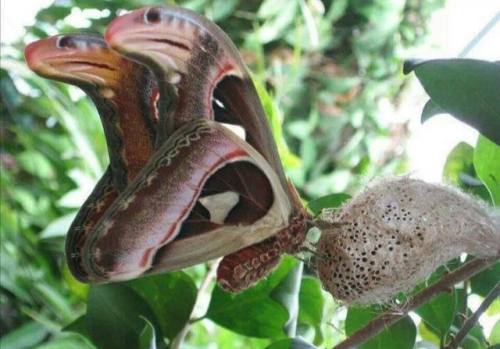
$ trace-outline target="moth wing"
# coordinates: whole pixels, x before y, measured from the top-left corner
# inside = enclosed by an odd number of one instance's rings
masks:
[[[254,148],[217,122],[200,119],[181,128],[157,151],[148,164],[110,207],[96,224],[82,249],[82,265],[94,281],[111,281],[128,279],[150,272],[157,272],[179,269],[231,253],[267,238],[287,226],[292,208],[274,170]]]

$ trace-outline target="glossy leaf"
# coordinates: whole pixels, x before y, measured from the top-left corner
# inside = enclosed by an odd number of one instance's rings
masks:
[[[196,286],[189,276],[183,272],[174,272],[165,274],[146,277],[134,280],[127,283],[138,294],[147,302],[154,313],[164,335],[169,339],[173,339],[184,326],[189,319],[191,313],[196,299],[197,291]]]
[[[145,321],[145,325],[139,337],[139,349],[155,349],[157,348],[156,343],[156,339],[155,330],[152,324],[145,318],[142,319]]]
[[[429,100],[424,106],[423,111],[422,109],[421,122],[423,123],[429,119],[433,116],[440,114],[446,113],[446,111],[441,108],[437,105],[431,100]]]
[[[87,320],[86,315],[82,315],[65,327],[64,326],[63,331],[67,331],[77,333],[86,338],[91,339],[91,333],[89,328],[87,324]]]
[[[488,189],[491,196],[492,201],[496,206],[500,205],[500,145],[494,143],[484,137],[479,137],[474,153],[474,166],[478,176]]]
[[[312,326],[316,332],[316,338],[320,339],[322,337],[321,326],[323,319],[323,314],[324,300],[320,282],[317,278],[309,277],[303,277],[299,297],[299,323]]]
[[[455,308],[456,300],[454,296],[455,292],[451,292],[438,295],[425,304],[418,308],[416,312],[433,331],[442,337],[447,333],[453,321],[455,313]]]
[[[151,321],[154,317],[151,310],[146,302],[135,292],[123,285],[113,284],[115,285],[101,285],[91,287],[89,294],[86,321],[93,342],[99,347],[108,349],[121,348],[139,348],[141,335],[144,328],[144,317]]]
[[[270,276],[263,280],[253,287],[238,294],[232,294],[224,291],[217,287],[214,289],[208,311],[206,316],[210,319],[218,324],[238,333],[249,336],[263,338],[279,338],[285,336],[284,328],[289,318],[289,314],[285,307],[275,300],[272,296],[272,292],[287,278],[288,274],[294,270],[297,262],[289,257],[285,257],[282,261],[280,265]]]
[[[299,262],[295,266],[278,285],[271,293],[271,298],[275,300],[285,308],[289,314],[288,321],[285,323],[284,328],[285,333],[290,337],[294,337],[296,334],[297,322],[299,314],[299,293],[301,288],[301,284],[303,269],[303,263]]]
[[[416,327],[412,320],[407,316],[406,316],[390,327],[358,347],[358,348],[363,349],[412,349],[415,343],[416,335]],[[358,308],[350,307],[345,322],[345,329],[348,336],[366,324],[372,319],[376,317],[377,312],[369,308]]]
[[[466,142],[461,142],[456,145],[448,155],[445,164],[443,171],[443,178],[448,182],[456,186],[462,186],[462,179],[464,174],[469,174],[471,170],[474,170],[473,165],[473,160],[474,148]]]
[[[489,268],[475,275],[470,279],[471,287],[472,292],[484,297],[494,288],[499,279],[500,271],[500,262],[498,262]]]
[[[440,60],[432,60],[415,63],[407,63],[406,72],[414,71],[426,91],[437,106],[464,122],[472,126],[495,143],[500,144],[500,102],[497,94],[500,89],[500,64],[472,59],[444,59]]]

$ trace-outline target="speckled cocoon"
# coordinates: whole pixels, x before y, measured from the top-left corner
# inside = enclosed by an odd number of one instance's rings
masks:
[[[500,226],[498,216],[494,217],[490,209],[463,193],[453,188],[431,184],[406,177],[382,180],[376,183],[352,199],[344,206],[336,212],[323,212],[321,218],[329,228],[324,229],[317,246],[316,268],[324,287],[336,298],[345,302],[363,305],[388,302],[398,292],[410,290],[441,265],[464,252],[479,257],[499,256],[500,250]]]

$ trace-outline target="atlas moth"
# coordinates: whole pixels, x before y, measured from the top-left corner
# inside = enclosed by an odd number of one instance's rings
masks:
[[[110,154],[110,166],[78,214],[69,231],[66,246],[68,264],[75,277],[86,282],[108,282],[179,269],[224,255],[218,273],[219,284],[228,290],[239,291],[261,278],[276,266],[282,254],[299,252],[303,247],[307,231],[314,221],[304,208],[293,186],[285,178],[265,115],[252,82],[233,44],[216,25],[189,11],[170,7],[153,7],[134,11],[115,20],[104,37],[113,50],[101,38],[82,35],[65,35],[44,40],[26,47],[26,58],[30,67],[41,75],[80,86],[91,96],[101,115]],[[318,244],[318,272],[325,285],[336,297],[349,301],[370,302],[366,295],[373,289],[372,299],[380,300],[397,290],[377,291],[381,283],[374,282],[362,289],[354,283],[356,276],[345,277],[330,268],[344,268],[347,260],[339,260],[343,250],[356,249],[361,255],[354,258],[364,261],[363,249],[354,245],[361,241],[344,242],[351,237],[341,232],[338,236],[333,233],[348,221],[347,213],[337,222],[335,217],[322,217],[325,232]],[[222,124],[240,125],[246,132],[243,140]],[[360,298],[338,289],[355,290]],[[361,273],[365,267],[353,264]],[[146,68],[124,57],[143,63]],[[380,236],[366,233],[369,238]],[[382,271],[374,270],[376,276]]]
[[[144,275],[178,269],[223,256],[218,271],[218,283],[228,290],[237,291],[247,287],[266,274],[277,265],[283,253],[295,253],[300,249],[311,218],[303,206],[293,186],[285,177],[265,114],[247,70],[232,42],[215,24],[190,11],[172,7],[161,6],[136,10],[113,21],[105,34],[105,39],[81,35],[64,35],[36,42],[27,47],[25,53],[28,65],[40,75],[80,86],[94,101],[101,116],[109,149],[110,167],[80,210],[69,230],[66,245],[67,260],[71,271],[79,280],[92,283],[125,280]],[[244,140],[223,124],[237,125],[245,130]]]
[[[318,255],[316,262],[317,271],[323,285],[334,297],[347,303],[363,305],[389,302],[395,294],[411,290],[418,282],[423,280],[441,265],[465,252],[480,258],[500,257],[500,215],[471,197],[453,188],[431,184],[408,177],[379,180],[335,212],[325,212],[321,218],[328,223],[316,247]]]

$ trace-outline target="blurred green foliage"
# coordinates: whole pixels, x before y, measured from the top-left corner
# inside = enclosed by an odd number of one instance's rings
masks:
[[[61,0],[40,11],[22,42],[2,46],[0,81],[2,129],[1,166],[0,323],[3,348],[89,348],[94,344],[104,348],[123,347],[124,343],[142,348],[152,348],[151,343],[163,344],[162,338],[173,339],[186,322],[206,266],[200,265],[181,272],[109,286],[89,287],[77,282],[69,273],[62,254],[64,235],[77,210],[92,189],[107,163],[104,138],[96,110],[77,88],[40,79],[28,70],[21,54],[26,43],[50,35],[69,32],[103,32],[107,24],[121,11],[165,1],[139,0]],[[385,173],[395,173],[404,170],[403,146],[407,131],[404,124],[396,127],[384,115],[388,106],[396,103],[406,81],[400,73],[405,49],[416,45],[425,37],[427,21],[434,10],[442,5],[443,0],[275,0],[253,1],[225,0],[189,0],[177,4],[197,11],[217,22],[235,42],[254,75],[289,175],[305,199],[312,200],[324,195],[353,191],[369,178]],[[346,335],[329,324],[343,328],[345,319],[336,312],[339,306],[323,293],[316,279],[305,275],[296,296],[286,297],[297,262],[287,259],[272,276],[252,289],[237,295],[228,295],[215,288],[206,317],[193,322],[185,348],[205,348],[210,341],[222,348],[263,348],[275,341],[273,348],[288,347],[282,329],[290,314],[289,304],[298,303],[297,334],[320,347],[330,347]],[[474,167],[478,170],[475,151],[463,146],[456,150],[446,172],[457,185],[463,184],[459,173],[471,172],[469,181],[487,197],[488,191],[475,176]],[[427,327],[427,322],[419,327],[420,336],[431,342],[442,333]],[[350,329],[357,328],[366,315],[351,312],[348,317]],[[315,203],[318,210],[323,203],[344,201],[348,195],[339,194]],[[414,336],[414,324],[405,322],[399,325]],[[120,338],[109,334],[122,334],[124,328],[129,329],[128,337]],[[224,311],[229,306],[247,306],[232,312]],[[482,147],[492,147],[485,141]]]

